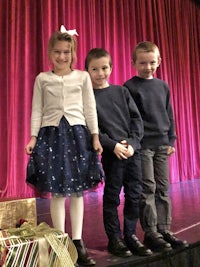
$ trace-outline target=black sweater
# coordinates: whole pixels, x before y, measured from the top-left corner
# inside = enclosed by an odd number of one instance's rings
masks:
[[[144,126],[144,136],[141,142],[142,148],[155,148],[162,145],[167,145],[174,146],[174,142],[176,138],[175,129],[174,118],[172,108],[170,102],[170,94],[168,85],[164,81],[157,78],[149,79],[144,79],[134,76],[124,84],[129,90],[139,110],[143,120]]]
[[[113,85],[109,85],[111,86],[101,89],[94,89],[95,96],[97,109],[100,141],[104,149],[111,151],[113,151],[115,147],[116,143],[126,140],[134,149],[140,148],[140,141],[143,136],[143,125],[141,117],[136,105],[130,94],[126,88],[121,86]]]

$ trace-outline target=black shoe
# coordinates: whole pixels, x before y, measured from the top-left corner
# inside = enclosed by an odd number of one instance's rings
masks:
[[[167,242],[163,239],[163,237],[160,233],[156,232],[147,232],[149,233],[145,233],[144,242],[145,245],[153,251],[156,252],[167,252],[172,250],[171,244]]]
[[[186,240],[181,240],[174,236],[173,233],[172,233],[168,231],[164,232],[161,232],[162,235],[165,241],[171,244],[172,248],[185,248],[189,246],[189,245]]]
[[[112,254],[119,257],[128,257],[132,255],[132,254],[125,244],[123,240],[120,238],[116,238],[118,239],[109,240],[108,247],[108,251]]]
[[[136,235],[133,235],[129,237],[125,237],[124,239],[128,248],[129,248],[132,253],[140,256],[149,256],[153,254],[151,250],[149,249],[144,245],[140,242]]]
[[[94,260],[90,257],[89,256],[85,247],[82,239],[80,240],[73,240],[73,242],[77,250],[78,255],[78,259],[77,261],[78,265],[80,264],[82,266],[92,266],[96,264],[95,260]]]

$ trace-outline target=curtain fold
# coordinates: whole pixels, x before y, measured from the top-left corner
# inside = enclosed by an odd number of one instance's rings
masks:
[[[175,115],[176,129],[178,138],[176,144],[176,153],[170,160],[170,178],[172,183],[178,182],[190,179],[200,178],[200,151],[199,147],[200,137],[200,59],[199,55],[200,41],[200,6],[192,0],[111,0],[0,0],[0,7],[0,88],[0,138],[1,142],[0,151],[0,198],[21,197],[32,197],[34,193],[25,183],[26,167],[28,159],[24,149],[30,137],[30,126],[31,104],[34,79],[39,72],[51,69],[47,56],[47,46],[50,35],[59,29],[62,23],[68,29],[76,29],[79,34],[77,38],[78,43],[77,52],[78,59],[76,68],[84,69],[84,60],[87,53],[93,47],[103,47],[110,52],[113,60],[113,70],[109,83],[121,84],[135,74],[135,70],[131,66],[131,58],[132,50],[139,41],[149,40],[155,42],[160,48],[162,61],[156,75],[157,77],[165,80],[170,86],[172,103]]]

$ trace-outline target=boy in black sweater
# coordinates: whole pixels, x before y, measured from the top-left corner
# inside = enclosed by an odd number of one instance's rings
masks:
[[[154,251],[168,251],[174,248],[188,246],[187,242],[179,240],[170,232],[171,220],[171,204],[169,194],[169,174],[168,157],[175,152],[174,143],[176,138],[174,118],[172,108],[170,102],[170,94],[168,85],[162,80],[152,77],[156,71],[158,66],[160,65],[161,59],[158,47],[154,44],[148,41],[139,43],[134,50],[132,58],[133,66],[137,69],[138,75],[133,77],[124,84],[129,90],[139,110],[143,120],[144,128],[144,135],[141,141],[141,151],[142,173],[143,190],[141,202],[141,214],[140,219],[142,227],[145,233],[144,240],[145,245]]]
[[[151,250],[146,248],[138,239],[135,234],[136,230],[136,226],[139,216],[139,203],[142,191],[141,182],[141,166],[140,155],[138,151],[140,147],[140,141],[143,135],[143,125],[141,117],[135,103],[127,89],[121,86],[113,85],[108,85],[108,80],[112,70],[112,64],[110,54],[102,48],[93,48],[87,55],[85,62],[85,69],[89,72],[93,85],[96,102],[98,117],[99,132],[100,141],[103,147],[102,162],[105,173],[105,183],[103,199],[103,217],[105,230],[109,240],[108,245],[108,251],[116,256],[125,257],[131,256],[133,253],[142,256],[152,255]],[[120,193],[123,185],[124,189],[125,200],[124,209],[124,241],[121,234],[120,223],[117,209],[120,203]]]

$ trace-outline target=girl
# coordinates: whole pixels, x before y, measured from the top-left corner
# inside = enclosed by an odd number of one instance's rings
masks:
[[[78,263],[86,266],[95,265],[95,261],[89,257],[82,241],[82,231],[84,207],[83,198],[83,191],[95,186],[102,179],[101,166],[97,155],[102,153],[102,147],[99,141],[96,108],[92,85],[88,72],[72,69],[76,59],[76,39],[70,34],[74,31],[68,31],[62,26],[61,31],[55,32],[50,38],[48,46],[48,56],[53,65],[53,70],[41,73],[36,77],[34,88],[32,104],[31,127],[31,138],[25,149],[30,158],[27,168],[27,183],[31,184],[42,193],[51,192],[52,196],[50,206],[50,210],[53,226],[61,231],[65,232],[65,205],[66,195],[70,196],[70,217],[72,229],[72,239],[78,251]]]

